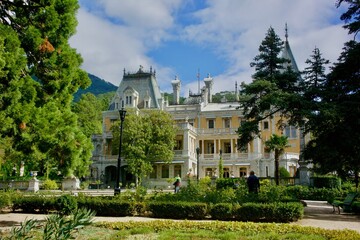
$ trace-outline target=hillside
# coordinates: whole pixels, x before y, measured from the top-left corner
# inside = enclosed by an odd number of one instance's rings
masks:
[[[95,95],[97,95],[110,92],[115,92],[117,88],[118,87],[96,76],[89,73],[87,74],[92,82],[91,86],[84,90],[85,89],[81,89],[75,94],[74,95],[74,100],[75,102],[79,100],[82,94],[90,92],[91,93]]]

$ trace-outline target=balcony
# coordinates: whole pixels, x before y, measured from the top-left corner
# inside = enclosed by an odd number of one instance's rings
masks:
[[[223,153],[222,156],[223,164],[226,165],[242,164],[249,163],[247,162],[254,160],[262,158],[262,154],[252,153]],[[220,154],[200,154],[199,158],[201,165],[215,165],[219,163],[220,158]]]
[[[201,128],[203,129],[197,129],[197,133],[200,135],[222,135],[226,134],[231,135],[237,135],[236,130],[237,132],[238,128],[219,128],[207,129]]]

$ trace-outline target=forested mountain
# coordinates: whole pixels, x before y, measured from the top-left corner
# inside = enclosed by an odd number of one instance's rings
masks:
[[[99,77],[96,76],[89,73],[88,74],[88,75],[92,83],[91,84],[87,89],[79,89],[74,95],[74,100],[75,102],[79,101],[80,98],[82,94],[90,92],[96,96],[97,95],[110,92],[115,92],[117,88],[117,86],[116,86],[111,83],[99,78]]]

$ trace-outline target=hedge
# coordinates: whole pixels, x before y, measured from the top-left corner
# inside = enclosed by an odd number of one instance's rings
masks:
[[[266,222],[290,222],[295,221],[303,217],[304,208],[302,204],[298,203],[291,202],[289,203],[246,203],[234,210],[235,218],[237,220],[243,221]]]
[[[78,207],[81,208],[87,208],[87,209],[95,211],[97,216],[112,216],[116,217],[125,216],[132,216],[134,212],[134,204],[127,202],[120,201],[120,200],[115,198],[111,199],[98,198],[94,197],[85,197],[87,198],[82,198],[78,199]]]
[[[207,204],[203,203],[176,202],[150,202],[147,206],[149,211],[151,212],[153,217],[159,218],[182,219],[204,219],[208,212],[207,209]]]

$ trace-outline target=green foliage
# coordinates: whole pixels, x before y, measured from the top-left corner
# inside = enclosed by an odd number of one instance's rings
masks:
[[[125,216],[129,216],[133,215],[135,210],[140,207],[137,204],[135,209],[134,203],[126,202],[122,201],[118,198],[112,198],[90,197],[82,197],[78,199],[78,207],[81,208],[86,208],[95,211],[98,216],[112,216],[116,217]]]
[[[210,214],[212,219],[223,220],[228,220],[232,218],[233,218],[233,205],[229,203],[219,203],[211,206],[210,210]]]
[[[259,222],[257,221],[276,222],[290,222],[295,221],[303,217],[304,206],[300,203],[282,203],[246,203],[242,205],[237,209],[235,211],[235,218],[242,221],[254,221]]]
[[[153,110],[145,110],[138,114],[129,110],[128,111],[123,126],[123,141],[122,150],[128,164],[127,167],[128,171],[136,176],[139,180],[139,185],[141,185],[142,178],[148,176],[153,169],[152,163],[159,160],[169,163],[172,161],[174,153],[173,150],[175,145],[176,129],[174,122],[169,113],[163,111]],[[119,138],[119,125],[114,125],[112,129],[114,138],[113,139],[113,150],[118,154]]]
[[[54,190],[59,189],[59,187],[56,181],[54,180],[48,179],[44,181],[42,185],[45,190]]]
[[[5,208],[11,206],[12,201],[11,196],[12,195],[8,192],[0,191],[0,210]]]
[[[59,197],[56,201],[56,208],[59,214],[62,215],[69,215],[77,210],[78,206],[76,198],[70,195],[66,194]]]
[[[242,181],[242,179],[240,178],[219,178],[217,179],[216,180],[216,188],[218,189],[233,188],[236,182]]]
[[[177,231],[193,233],[192,235],[181,238],[182,239],[188,239],[195,238],[197,231],[209,231],[199,237],[199,239],[207,239],[214,232],[221,233],[213,239],[235,239],[237,238],[227,236],[226,232],[234,232],[238,234],[236,236],[253,238],[254,239],[317,239],[340,240],[355,240],[360,238],[360,234],[353,230],[333,230],[288,224],[266,223],[239,222],[211,221],[166,221],[160,220],[158,221],[134,222],[135,221],[110,223],[110,222],[95,223],[96,226],[119,230],[121,232],[136,228],[143,229],[154,229],[153,233],[160,233],[163,231],[169,231],[173,234],[166,239],[171,239]],[[298,238],[303,235],[306,238]]]
[[[341,185],[341,179],[335,176],[315,176],[317,177],[312,177],[313,182],[313,186],[317,188],[335,188],[340,189]]]
[[[68,39],[76,32],[76,12],[79,6],[76,0],[61,1],[55,0],[43,2],[36,1],[24,2],[20,1],[14,5],[11,1],[2,1],[0,25],[0,58],[4,64],[0,64],[0,95],[1,103],[0,120],[3,124],[0,130],[0,148],[5,150],[5,168],[20,166],[20,159],[25,162],[25,173],[34,170],[38,170],[40,175],[45,174],[47,168],[56,167],[65,176],[77,175],[82,176],[87,173],[91,155],[92,147],[90,139],[86,137],[78,126],[76,115],[71,110],[72,96],[78,89],[87,87],[90,83],[86,73],[80,69],[82,59],[68,43]]]
[[[147,207],[154,217],[159,218],[185,219],[204,219],[207,213],[207,204],[203,203],[181,202],[150,202]]]
[[[51,196],[42,196],[38,195],[26,196],[21,195],[11,201],[13,201],[13,211],[18,211],[20,210],[25,213],[48,213],[56,210],[56,203],[57,197]]]
[[[46,222],[43,228],[38,220],[28,219],[21,223],[20,227],[12,229],[8,237],[4,238],[5,239],[13,240],[18,239],[39,239],[39,235],[36,235],[36,230],[40,228],[43,229],[42,235],[42,239],[46,240],[55,239],[63,240],[68,239],[73,239],[74,233],[85,226],[92,224],[92,219],[95,214],[94,212],[84,209],[79,209],[70,216],[52,215],[46,218]]]
[[[102,134],[102,111],[105,111],[101,101],[92,94],[91,93],[87,93],[82,95],[79,101],[73,105],[73,110],[77,115],[78,119],[78,123],[82,131],[86,136],[90,138],[92,134]]]
[[[79,229],[91,224],[92,220],[95,215],[95,212],[85,209],[79,209],[74,211],[72,215],[65,217],[61,215],[52,215],[46,219],[46,223],[44,227],[44,234],[43,239],[45,240],[56,239],[63,240],[72,238],[75,232]]]
[[[280,178],[289,178],[290,176],[290,174],[285,167],[280,167],[279,172]]]
[[[270,151],[274,151],[274,155],[275,161],[274,160],[275,168],[275,177],[276,185],[279,185],[280,176],[279,165],[280,157],[284,152],[286,147],[289,147],[289,144],[287,136],[280,136],[276,134],[272,134],[270,138],[270,139],[265,142],[265,145],[269,152]]]

